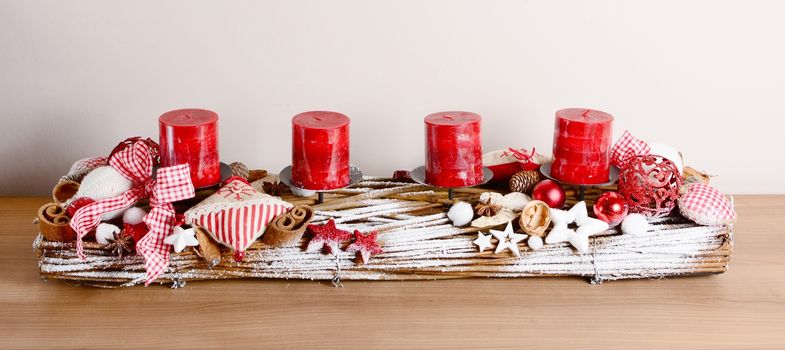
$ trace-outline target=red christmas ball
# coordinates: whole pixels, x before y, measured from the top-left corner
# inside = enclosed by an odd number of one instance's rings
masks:
[[[661,217],[669,215],[673,210],[680,195],[680,188],[682,184],[682,179],[677,166],[671,161],[663,157],[655,155],[646,155],[633,158],[623,165],[619,172],[619,192],[626,200],[629,206],[629,212],[641,214],[648,217]]]
[[[79,209],[87,205],[91,204],[95,202],[92,198],[84,197],[79,197],[71,202],[67,208],[66,207],[66,212],[67,216],[72,218]]]
[[[627,216],[629,207],[625,199],[617,192],[609,191],[601,194],[595,202],[593,208],[593,212],[597,218],[607,223],[612,227],[618,225]]]
[[[534,187],[532,191],[532,199],[543,201],[550,207],[555,209],[559,209],[563,207],[566,201],[566,194],[562,187],[556,182],[552,180],[543,180]]]
[[[143,238],[149,231],[147,225],[143,222],[134,225],[125,223],[123,226],[123,229],[127,235],[131,235],[135,243]]]

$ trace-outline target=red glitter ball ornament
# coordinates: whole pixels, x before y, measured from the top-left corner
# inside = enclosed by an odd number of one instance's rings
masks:
[[[648,217],[661,217],[669,215],[676,205],[682,181],[678,168],[673,162],[663,157],[655,155],[644,155],[633,158],[623,165],[619,173],[619,193],[626,199],[630,213],[639,213]]]
[[[628,213],[629,206],[624,198],[617,192],[609,191],[601,194],[595,202],[593,206],[593,212],[597,218],[607,223],[612,227],[621,223]]]

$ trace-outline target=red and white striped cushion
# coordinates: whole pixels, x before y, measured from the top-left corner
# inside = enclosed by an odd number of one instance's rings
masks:
[[[730,200],[717,190],[709,185],[701,183],[693,183],[687,186],[686,193],[678,199],[678,203],[679,209],[682,215],[699,224],[708,226],[719,225],[729,225],[736,221],[737,215]]]
[[[258,238],[263,234],[269,222],[278,215],[287,212],[293,205],[276,197],[258,192],[243,179],[239,178],[231,178],[220,189],[202,202],[185,212],[186,223],[198,225],[208,230],[215,240],[236,251],[242,253]]]

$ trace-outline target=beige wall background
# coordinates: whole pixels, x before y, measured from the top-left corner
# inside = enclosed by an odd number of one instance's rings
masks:
[[[714,183],[727,193],[785,193],[783,156],[785,123],[785,4],[775,1],[438,1],[423,0],[253,1],[54,1],[0,0],[0,160],[0,195],[45,194],[76,158],[108,153],[119,140],[132,135],[157,136],[157,117],[167,110],[183,107],[205,107],[220,113],[220,152],[224,162],[239,161],[276,172],[288,164],[290,153],[290,118],[298,112],[316,109],[338,110],[352,117],[352,160],[369,174],[386,175],[396,169],[413,168],[423,163],[423,117],[430,112],[458,109],[482,113],[485,151],[511,146],[532,147],[549,154],[555,109],[572,106],[597,108],[615,115],[615,138],[627,128],[643,139],[667,143],[683,151],[687,164],[719,175]]]

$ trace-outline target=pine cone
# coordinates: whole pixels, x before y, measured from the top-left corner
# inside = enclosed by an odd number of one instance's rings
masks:
[[[520,192],[526,194],[530,194],[534,187],[540,180],[540,175],[539,171],[529,170],[521,171],[513,175],[509,182],[509,187],[511,191],[516,192]]]
[[[234,176],[238,176],[243,178],[247,180],[249,176],[249,170],[245,164],[240,162],[234,162],[228,165],[231,168],[233,177]]]

